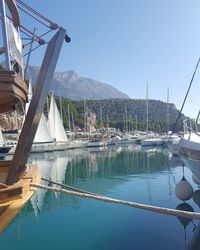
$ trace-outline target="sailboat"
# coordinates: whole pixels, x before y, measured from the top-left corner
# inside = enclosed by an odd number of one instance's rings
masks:
[[[48,116],[48,126],[50,134],[54,141],[54,150],[66,150],[68,147],[68,139],[66,133],[64,129],[63,123],[61,119],[60,115],[53,93],[52,93],[51,97],[51,101],[50,108]]]
[[[32,182],[36,183],[40,183],[40,174],[36,165],[30,164],[27,168],[27,163],[28,159],[44,105],[44,101],[48,92],[49,84],[52,78],[63,42],[66,37],[66,31],[61,27],[51,39],[48,44],[38,77],[35,92],[31,101],[29,109],[25,119],[13,158],[11,161],[0,161],[0,232],[2,232],[33,194],[36,189],[30,185]],[[18,10],[14,0],[4,1],[5,0],[0,0],[0,5],[3,40],[3,49],[1,48],[5,57],[5,65],[3,70],[0,69],[0,113],[6,112],[12,110],[17,103],[21,102],[25,103],[27,99],[27,91],[26,84],[24,80],[24,71],[22,51],[22,44],[19,32],[20,28],[20,20]],[[7,18],[6,10],[9,9],[11,15],[11,19]]]
[[[31,150],[31,153],[50,152],[54,151],[55,147],[55,144],[52,138],[48,129],[46,118],[43,112],[41,116],[41,117],[36,133]],[[28,102],[26,103],[25,108],[26,114],[27,114],[30,104],[33,95],[32,88],[31,78],[29,82],[27,97],[28,95]],[[16,146],[16,144],[9,152],[8,154],[14,154]]]
[[[164,143],[162,139],[157,137],[157,134],[153,133],[154,132],[149,132],[149,107],[148,90],[148,84],[147,82],[146,98],[146,138],[141,140],[141,146],[159,146],[164,144],[162,143]]]
[[[184,133],[183,138],[182,136],[178,145],[178,153],[181,158],[184,162],[190,169],[199,182],[200,182],[199,172],[200,166],[200,133],[198,130],[198,118],[194,123],[194,129],[190,120],[187,119],[183,121]]]

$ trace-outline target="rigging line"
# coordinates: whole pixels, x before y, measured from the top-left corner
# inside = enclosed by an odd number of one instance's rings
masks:
[[[20,27],[22,32],[23,32],[23,28],[27,33],[28,31],[29,35],[26,33],[26,35],[30,37],[32,40],[33,34],[35,38],[34,41],[35,41],[42,45],[42,44],[46,43],[45,40],[41,39],[42,36],[52,31],[53,30],[50,30],[46,32],[39,36],[35,34],[32,33],[34,32],[32,32],[23,26],[21,25]],[[30,44],[30,41],[29,43],[24,45],[24,46],[28,46],[26,45]]]
[[[198,60],[193,74],[188,88],[183,102],[181,109],[179,112],[179,114],[176,120],[175,125],[176,127],[177,122],[180,117],[184,106],[188,95],[192,84],[193,83],[194,77],[198,68],[200,60],[200,56]]]
[[[29,37],[29,38],[26,39],[31,39],[31,36],[25,31],[21,30],[22,33]]]
[[[32,38],[33,34],[33,32],[32,32],[24,26],[20,24],[20,31],[31,38]],[[6,17],[10,20],[13,21],[13,19],[7,15]],[[36,34],[35,36],[38,40],[40,37],[39,38]],[[1,19],[1,15],[0,17]]]
[[[27,55],[35,50],[41,46],[41,44],[40,44],[34,48],[30,51],[28,52],[24,55],[23,56],[23,57],[27,56]]]
[[[50,28],[50,27],[41,21],[37,18],[33,16],[33,15],[29,13],[18,5],[17,6],[18,8],[25,13],[40,23],[45,26],[49,28]]]
[[[39,36],[38,36],[38,40],[39,39],[49,33],[53,31],[52,30],[48,30],[48,31]],[[30,44],[32,42],[30,42],[25,45],[23,46],[26,46]],[[37,39],[35,40],[36,42],[37,40]]]
[[[38,12],[28,5],[20,0],[15,0],[24,7],[26,8],[33,13],[44,20],[50,23],[52,23],[50,20]]]

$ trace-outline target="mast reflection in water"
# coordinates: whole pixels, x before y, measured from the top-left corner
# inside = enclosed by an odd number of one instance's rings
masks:
[[[179,218],[158,214],[137,209],[93,200],[82,199],[78,197],[55,194],[49,191],[37,190],[31,200],[0,237],[0,243],[3,249],[28,249],[46,249],[90,249],[152,249],[156,250],[199,249],[194,247],[200,243],[199,222],[194,220],[186,222]],[[169,158],[168,150],[160,148],[149,148],[141,149],[137,144],[121,147],[109,147],[99,151],[95,149],[79,149],[58,153],[32,154],[29,160],[38,164],[43,177],[92,192],[115,198],[172,208],[182,208],[181,202],[176,198],[174,191],[177,183],[182,177],[182,162],[177,159]],[[187,207],[199,212],[198,192],[194,192],[195,198],[187,201]],[[192,174],[187,167],[184,174],[195,190],[199,189],[192,179]],[[12,237],[12,241],[6,240]]]

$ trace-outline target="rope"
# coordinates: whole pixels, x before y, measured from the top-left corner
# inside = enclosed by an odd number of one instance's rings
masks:
[[[68,185],[56,182],[55,181],[44,178],[40,178],[43,180],[52,184],[56,184],[57,185],[73,191],[77,191],[77,192],[90,194],[95,195],[95,194],[84,190],[72,187]]]
[[[30,11],[39,17],[47,22],[52,23],[51,21],[42,15],[31,7],[25,3],[20,0],[16,0],[17,2]]]
[[[182,106],[179,112],[177,119],[176,119],[174,127],[176,127],[178,119],[180,118],[182,111],[186,101],[188,95],[192,84],[194,79],[194,77],[198,68],[200,60],[200,56],[198,60],[193,74],[188,88],[183,102],[182,105]]]
[[[123,200],[115,199],[95,194],[91,194],[72,191],[64,189],[57,188],[55,187],[51,187],[35,183],[31,183],[30,186],[42,189],[65,194],[70,195],[79,196],[77,197],[99,200],[105,202],[113,203],[115,204],[119,204],[132,207],[146,210],[150,211],[164,214],[174,216],[196,219],[200,220],[200,213],[184,211],[168,208],[161,207],[150,205],[133,202],[131,202]]]
[[[40,23],[48,28],[51,28],[43,22],[39,20],[39,19],[35,17],[27,11],[23,9],[23,8],[18,5],[17,6],[18,8],[25,13]]]
[[[42,45],[39,45],[37,46],[30,51],[23,55],[23,57],[27,56],[30,52],[32,52],[41,46]]]

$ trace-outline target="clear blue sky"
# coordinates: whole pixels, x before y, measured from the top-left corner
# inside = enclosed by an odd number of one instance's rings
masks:
[[[166,101],[167,91],[167,86],[169,86],[170,92],[170,101],[176,104],[177,108],[180,108],[186,92],[197,61],[200,54],[200,0],[170,0],[166,1],[156,0],[61,0],[54,1],[44,0],[23,0],[28,4],[50,19],[66,28],[72,39],[71,44],[64,44],[56,71],[75,70],[79,76],[83,76],[104,82],[110,84],[128,95],[132,98],[145,98],[147,81],[149,84],[149,98]],[[200,108],[200,100],[199,96],[200,90],[200,68],[194,82],[183,112],[187,115],[196,116]],[[38,52],[32,58],[31,64],[40,65]]]

